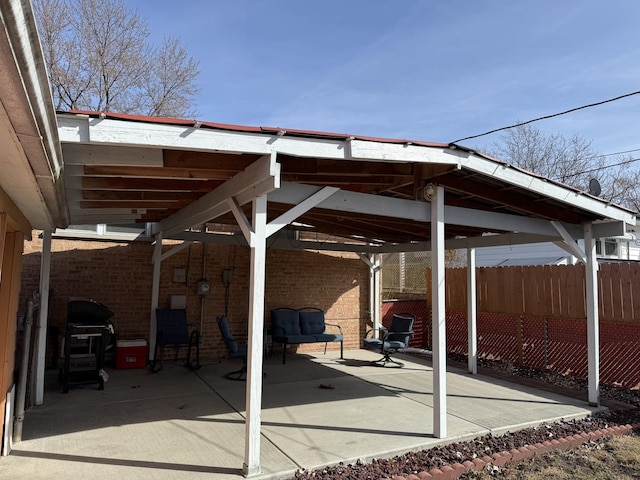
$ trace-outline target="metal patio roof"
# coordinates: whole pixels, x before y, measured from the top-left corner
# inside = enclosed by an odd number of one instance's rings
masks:
[[[377,138],[274,127],[256,127],[122,114],[78,111],[57,114],[65,167],[65,181],[71,224],[162,222],[163,227],[187,207],[195,211],[194,203],[207,204],[206,196],[267,155],[272,155],[279,168],[278,186],[269,191],[269,219],[274,219],[324,187],[334,188],[332,195],[299,215],[286,229],[340,237],[373,244],[412,244],[430,241],[428,221],[419,211],[427,211],[425,189],[430,185],[439,185],[445,188],[446,238],[460,240],[496,234],[503,236],[481,241],[495,244],[499,237],[508,243],[543,241],[545,236],[562,239],[555,225],[563,225],[574,238],[581,236],[581,224],[589,222],[606,222],[600,234],[610,236],[624,233],[624,224],[635,223],[633,212],[573,188],[522,170],[458,145],[410,140]],[[198,223],[213,221],[220,224],[238,225],[229,208],[215,209],[216,217],[197,216]],[[239,205],[249,215],[250,195]],[[194,223],[185,228],[200,226]]]

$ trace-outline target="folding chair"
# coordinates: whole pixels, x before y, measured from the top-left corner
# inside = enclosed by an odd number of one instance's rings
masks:
[[[230,331],[228,320],[226,316],[217,317],[218,325],[221,333],[222,339],[227,349],[229,358],[243,358],[243,365],[241,369],[225,374],[225,377],[232,380],[246,380],[247,367],[246,363],[247,355],[247,345],[239,345]]]
[[[175,351],[175,360],[178,360],[178,353],[180,348],[184,346],[188,346],[188,351],[185,366],[193,370],[200,368],[199,351],[200,336],[199,331],[195,330],[189,334],[186,313],[186,309],[156,309],[156,316],[157,328],[154,360],[150,361],[152,370],[156,372],[163,368],[163,360],[164,348],[168,346],[174,347]],[[191,363],[192,348],[195,347],[195,363]]]

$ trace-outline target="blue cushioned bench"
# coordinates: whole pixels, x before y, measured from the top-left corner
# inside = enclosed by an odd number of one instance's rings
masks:
[[[325,354],[327,342],[340,342],[340,358],[343,359],[343,332],[339,325],[325,322],[325,314],[323,310],[313,307],[307,307],[302,309],[280,308],[271,310],[271,322],[272,352],[274,343],[283,345],[283,364],[286,363],[286,353],[288,345],[294,345],[312,343],[325,343]],[[339,333],[327,333],[327,326],[337,328]]]

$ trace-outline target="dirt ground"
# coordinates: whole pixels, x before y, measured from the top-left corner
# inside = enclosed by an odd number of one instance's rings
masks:
[[[558,479],[602,480],[606,479],[628,480],[640,478],[640,436],[636,433],[631,435],[621,435],[595,442],[591,442],[573,450],[552,452],[539,457],[535,457],[523,463],[508,465],[502,468],[490,467],[486,470],[481,472],[472,472],[459,478],[468,480],[511,479],[529,480]]]

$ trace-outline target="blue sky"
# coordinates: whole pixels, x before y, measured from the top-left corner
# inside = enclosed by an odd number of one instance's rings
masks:
[[[303,0],[126,0],[128,4],[148,20],[153,39],[160,42],[165,35],[176,35],[200,64],[200,94],[195,103],[199,119],[215,122],[278,127],[441,142],[449,142],[504,126],[640,90],[640,2],[633,0],[440,0],[326,0],[314,2]],[[533,124],[544,132],[583,136],[599,154],[640,149],[640,94],[619,101]],[[499,133],[461,143],[478,149],[500,140]]]

